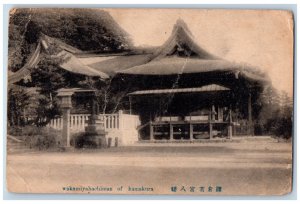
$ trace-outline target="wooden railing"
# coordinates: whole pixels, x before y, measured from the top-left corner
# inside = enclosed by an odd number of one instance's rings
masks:
[[[104,116],[104,121],[105,129],[119,129],[120,127],[120,121],[119,114],[102,114],[103,118]]]
[[[77,132],[75,131],[81,132],[79,131],[84,131],[84,129],[87,124],[87,120],[89,119],[90,115],[88,114],[72,114],[69,119],[70,121],[70,128],[71,132]],[[61,118],[55,118],[57,119],[52,119],[48,125],[48,127],[50,127],[57,130],[61,130],[63,126],[63,119]]]
[[[119,113],[113,114],[99,114],[104,117],[104,125],[106,130],[117,130],[136,129],[140,124],[139,117],[135,115],[124,114],[122,111],[117,112]],[[69,119],[70,121],[70,128],[71,132],[79,132],[84,131],[90,116],[90,114],[71,114]],[[52,119],[48,125],[48,126],[57,130],[61,130],[63,126],[63,119],[61,118],[55,118],[57,119]]]

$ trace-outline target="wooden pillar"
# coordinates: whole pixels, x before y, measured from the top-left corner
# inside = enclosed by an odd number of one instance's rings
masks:
[[[210,109],[209,118],[209,138],[212,139],[213,139],[213,131],[212,116],[212,112]]]
[[[214,121],[215,121],[216,117],[216,114],[215,107],[213,104],[211,108],[212,109],[211,112],[211,120]]]
[[[193,136],[193,125],[191,122],[189,125],[189,132],[190,140],[192,141],[194,139]]]
[[[154,139],[154,133],[152,121],[149,122],[150,132],[150,141],[153,141]]]
[[[230,107],[229,112],[229,117],[228,132],[228,139],[231,139],[232,137],[232,112]]]
[[[211,121],[209,124],[209,135],[210,139],[213,139],[213,125]]]
[[[129,103],[130,115],[132,115],[132,98],[133,97],[129,96]]]
[[[252,113],[252,100],[251,91],[248,96],[248,133],[249,135],[253,135],[253,128]]]
[[[170,140],[174,140],[173,130],[173,126],[170,122],[169,126],[170,138]]]

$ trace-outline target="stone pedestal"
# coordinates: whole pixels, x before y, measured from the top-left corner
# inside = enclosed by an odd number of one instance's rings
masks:
[[[95,90],[88,89],[70,88],[59,89],[57,95],[60,99],[60,106],[63,111],[63,120],[62,141],[62,145],[65,149],[70,147],[70,111],[72,107],[72,95],[75,93],[83,93],[87,96],[91,96],[91,105],[92,111],[91,109],[92,115],[88,121],[88,125],[85,129],[86,132],[84,140],[87,141],[95,142],[98,147],[102,147],[106,146],[105,130],[104,123],[104,118],[98,115],[99,113],[99,106],[96,100],[95,95]]]
[[[88,140],[96,143],[97,147],[107,147],[107,144],[105,134],[106,136],[104,124],[104,119],[102,116],[96,115],[92,115],[89,121],[88,120],[88,124],[85,128],[86,136],[87,141]]]

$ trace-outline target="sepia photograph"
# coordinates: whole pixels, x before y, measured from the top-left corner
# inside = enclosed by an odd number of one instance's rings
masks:
[[[292,192],[293,181],[294,73],[294,16],[292,11],[286,10],[241,9],[129,8],[16,8],[9,10],[8,44],[7,89],[6,184],[10,193],[35,193],[136,195],[259,196],[285,195]]]

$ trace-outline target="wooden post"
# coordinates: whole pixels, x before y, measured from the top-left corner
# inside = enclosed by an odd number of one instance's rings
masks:
[[[193,137],[193,125],[194,124],[190,123],[189,134],[191,142],[194,138]]]
[[[253,135],[253,129],[252,114],[252,98],[251,93],[249,93],[248,100],[248,133],[249,135]]]
[[[170,122],[169,126],[170,138],[171,141],[174,140],[173,130],[173,126]]]
[[[130,115],[132,115],[132,99],[130,95],[129,98],[129,105],[130,111]]]
[[[232,118],[231,107],[229,110],[229,118],[228,133],[228,139],[231,139],[232,137]]]
[[[215,121],[216,117],[216,114],[215,107],[216,106],[212,105],[211,116],[212,121]]]
[[[153,141],[154,139],[154,134],[152,121],[149,122],[150,130],[150,141]]]
[[[213,139],[213,125],[211,121],[209,124],[209,135],[210,139]]]
[[[213,133],[212,118],[212,113],[210,109],[209,118],[209,138],[212,139],[213,139]]]

